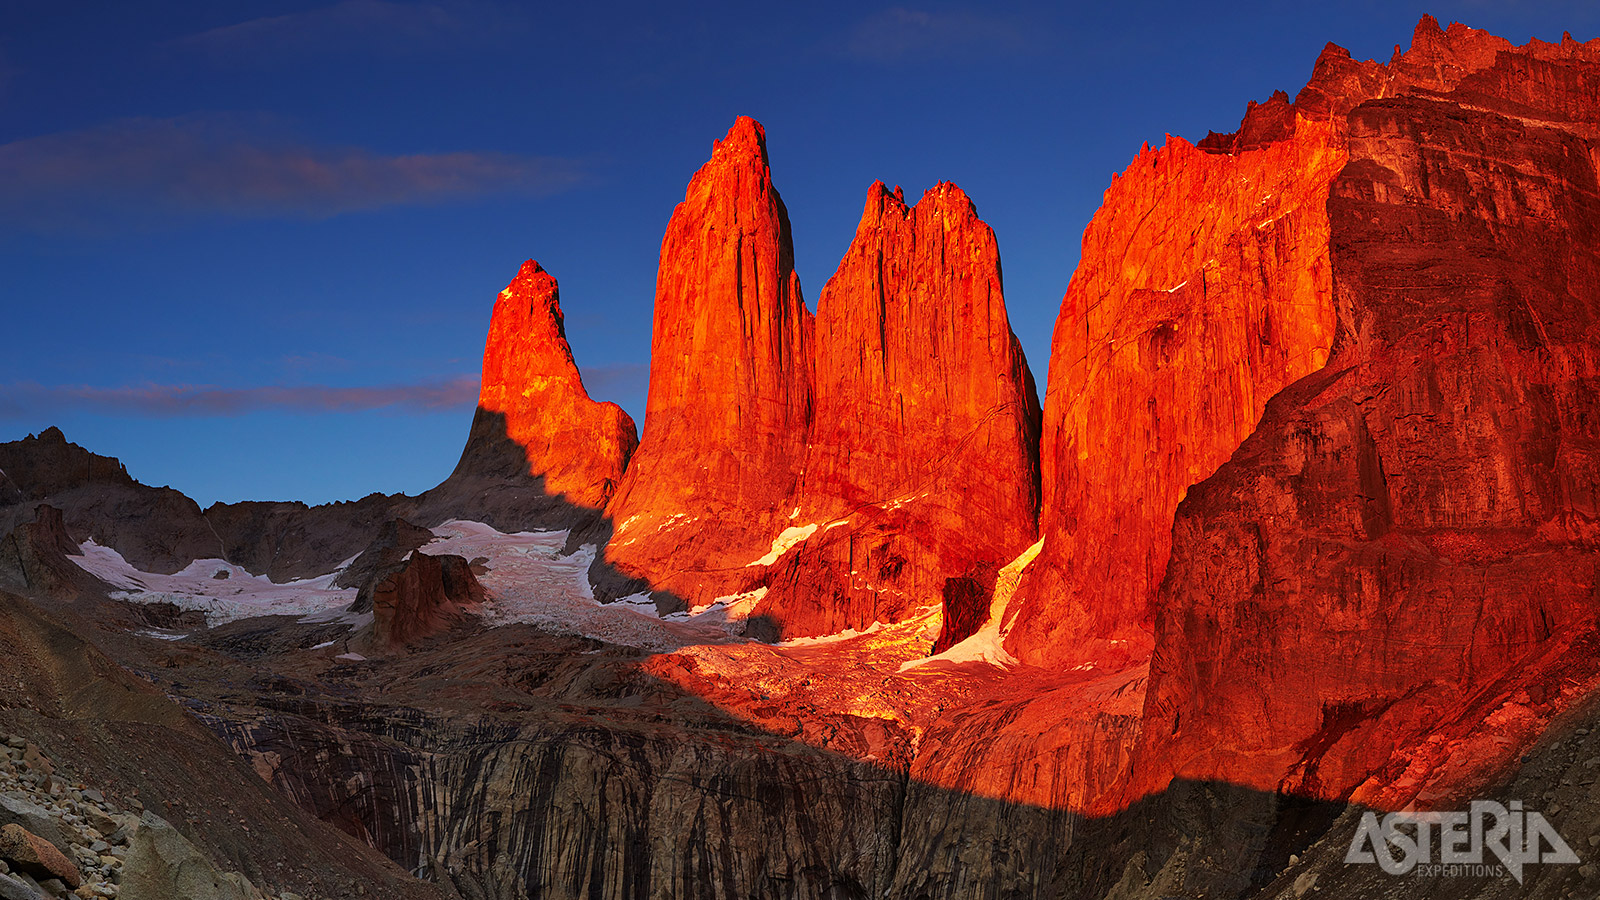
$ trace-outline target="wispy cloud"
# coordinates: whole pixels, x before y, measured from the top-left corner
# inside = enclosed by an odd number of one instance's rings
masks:
[[[1038,30],[1020,17],[977,10],[946,9],[937,11],[893,6],[860,21],[839,40],[836,49],[844,55],[863,61],[890,64],[906,61],[972,60],[1034,51],[1039,45]]]
[[[176,118],[128,118],[92,128],[28,138],[0,145],[0,226],[48,229],[83,227],[111,228],[200,214],[246,217],[322,217],[392,206],[437,204],[497,194],[543,195],[571,188],[585,180],[583,166],[571,159],[500,153],[458,152],[391,155],[357,147],[318,145],[292,139],[281,125],[268,120],[225,115],[196,115]]]
[[[293,57],[334,51],[345,55],[364,51],[401,55],[438,50],[459,49],[503,39],[524,24],[524,16],[510,7],[472,0],[436,0],[432,2],[391,2],[387,0],[343,0],[334,4],[284,15],[261,17],[182,37],[168,43],[174,49],[197,52],[226,63],[283,62]]]
[[[29,382],[0,386],[0,416],[15,417],[40,413],[83,412],[140,417],[231,416],[267,410],[319,413],[383,410],[411,413],[430,413],[468,408],[477,401],[480,380],[473,375],[450,379],[399,385],[352,387],[320,385],[236,387],[158,384],[106,387],[78,385],[47,386]]]

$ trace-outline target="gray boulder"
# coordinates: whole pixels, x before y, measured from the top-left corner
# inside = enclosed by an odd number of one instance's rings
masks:
[[[119,897],[123,900],[170,900],[181,897],[187,900],[260,900],[263,895],[243,876],[237,873],[220,871],[202,851],[164,820],[150,812],[145,812],[131,838],[130,848],[124,862]]]
[[[47,841],[65,854],[71,854],[71,845],[48,810],[30,801],[21,792],[10,792],[0,796],[0,827],[9,824],[16,824],[33,834]]]

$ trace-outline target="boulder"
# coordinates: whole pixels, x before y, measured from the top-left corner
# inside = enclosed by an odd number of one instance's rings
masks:
[[[81,882],[81,875],[69,858],[48,841],[16,824],[0,825],[0,859],[4,859],[12,869],[29,874],[37,879],[58,878],[70,888],[76,888]]]
[[[146,811],[133,834],[129,850],[124,862],[118,897],[127,900],[259,900],[263,895],[245,878],[236,872],[222,872],[188,839],[164,820]]]

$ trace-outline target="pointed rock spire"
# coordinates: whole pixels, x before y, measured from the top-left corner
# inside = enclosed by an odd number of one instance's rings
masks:
[[[478,412],[457,473],[521,475],[541,479],[544,493],[559,496],[574,506],[598,510],[609,500],[637,443],[635,423],[615,403],[597,403],[588,397],[565,335],[557,281],[535,261],[529,259],[496,302],[486,343]],[[507,452],[506,440],[521,452]]]
[[[822,634],[896,620],[911,609],[941,597],[980,598],[985,613],[995,571],[1034,540],[1037,511],[1039,406],[1033,380],[1006,314],[997,241],[965,193],[951,182],[931,187],[914,208],[880,182],[872,184],[854,241],[819,298],[816,331],[816,412],[795,525],[835,523],[780,566],[758,612],[779,624],[784,635]],[[967,620],[970,610],[946,618]]]
[[[764,131],[752,118],[740,117],[694,177],[670,221],[662,244],[657,284],[646,429],[639,450],[608,513],[618,529],[604,560],[626,574],[686,597],[709,599],[726,590],[725,575],[762,552],[793,494],[805,447],[811,409],[809,341],[812,325],[794,269],[788,214],[771,180]]]

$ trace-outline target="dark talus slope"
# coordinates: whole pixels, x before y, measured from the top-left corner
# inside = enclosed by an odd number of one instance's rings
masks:
[[[429,898],[448,896],[435,886],[420,882],[370,849],[310,816],[270,788],[259,775],[157,688],[122,668],[79,635],[107,636],[87,621],[59,608],[47,613],[21,598],[0,590],[0,727],[43,748],[64,768],[97,785],[127,808],[146,807],[171,823],[222,868],[242,872],[256,885],[313,898],[369,896]]]

